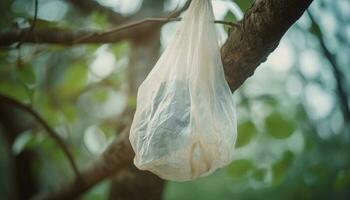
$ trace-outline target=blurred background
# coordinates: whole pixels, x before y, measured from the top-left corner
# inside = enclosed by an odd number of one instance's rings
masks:
[[[167,182],[163,194],[164,200],[261,199],[350,199],[350,11],[350,0],[317,0],[283,38],[279,46],[234,95],[238,112],[238,138],[234,160],[231,164],[209,176],[185,183]],[[171,22],[149,35],[135,39],[112,44],[94,44],[73,46],[37,44],[22,44],[20,48],[0,47],[0,93],[29,105],[40,114],[60,135],[72,151],[79,168],[85,168],[119,133],[121,124],[131,120],[131,116],[124,116],[125,110],[135,108],[135,96],[137,87],[147,74],[171,39],[178,22]],[[0,101],[0,199],[25,199],[41,191],[48,191],[72,179],[74,175],[61,149],[27,113]],[[81,12],[67,0],[39,0],[36,28],[58,27],[76,30],[107,30],[115,26],[104,11]],[[184,0],[96,0],[99,4],[108,7],[124,16],[160,16],[184,5]],[[28,28],[34,14],[34,0],[0,0],[0,31],[13,27]],[[217,20],[238,21],[253,0],[212,0]],[[82,199],[108,199],[112,182],[106,180],[83,195]],[[221,43],[225,41],[227,28],[217,24]]]

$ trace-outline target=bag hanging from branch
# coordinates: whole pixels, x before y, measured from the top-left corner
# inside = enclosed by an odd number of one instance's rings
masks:
[[[210,0],[193,0],[179,25],[172,41],[166,49],[152,70],[139,88],[137,99],[137,107],[131,128],[129,139],[135,152],[134,164],[141,170],[148,170],[165,179],[179,181],[191,180],[210,173],[219,168],[231,162],[237,133],[235,108],[232,95],[224,76],[216,30],[214,22],[214,17]]]

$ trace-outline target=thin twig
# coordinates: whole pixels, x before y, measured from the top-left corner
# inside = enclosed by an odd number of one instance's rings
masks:
[[[326,43],[324,39],[324,35],[322,33],[318,24],[315,19],[310,10],[305,11],[309,17],[311,21],[316,27],[320,33],[320,36],[316,36],[319,41],[323,53],[328,60],[332,68],[335,80],[336,80],[336,84],[338,96],[339,100],[341,104],[341,108],[345,121],[349,122],[350,124],[350,109],[348,105],[348,96],[346,87],[343,85],[343,81],[346,80],[343,75],[340,69],[339,68],[336,58],[332,52],[327,48]]]
[[[18,108],[27,112],[35,118],[38,123],[42,125],[43,129],[44,128],[51,138],[55,140],[56,142],[60,147],[61,148],[68,159],[71,166],[74,172],[78,179],[80,178],[80,174],[79,172],[76,164],[71,153],[66,145],[56,132],[51,128],[48,124],[40,115],[40,114],[35,111],[30,107],[12,98],[6,96],[2,94],[0,94],[0,101],[5,103],[10,104]]]
[[[219,20],[215,20],[214,23],[222,24],[225,25],[233,27],[238,27],[241,25],[239,23],[226,21]]]
[[[35,27],[37,19],[38,13],[38,0],[34,0],[34,16],[33,21],[30,28],[28,32],[27,31],[25,35],[24,33],[24,35],[17,45],[18,50],[27,37],[29,35],[32,33]]]
[[[38,0],[35,0],[34,3],[35,8],[34,12],[34,16],[33,20],[29,33],[31,33],[34,29],[36,24],[38,13]]]
[[[147,18],[133,22],[127,23],[123,25],[118,26],[107,31],[103,32],[97,32],[85,35],[77,39],[73,42],[73,44],[80,43],[93,37],[98,37],[107,35],[121,31],[127,29],[146,23],[157,22],[166,22],[177,21],[181,21],[181,18]],[[225,24],[223,25],[234,26],[239,26],[239,24],[232,22],[217,20],[215,20],[214,23]]]

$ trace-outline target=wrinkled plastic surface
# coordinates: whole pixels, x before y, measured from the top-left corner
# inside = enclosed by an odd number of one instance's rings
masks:
[[[153,69],[139,88],[137,99],[137,107],[130,133],[130,141],[135,152],[134,164],[140,169],[150,171],[165,179],[179,181],[191,180],[211,172],[231,162],[237,131],[235,109],[231,92],[225,79],[220,54],[212,7],[210,0],[192,0],[191,5],[184,15],[173,39]]]

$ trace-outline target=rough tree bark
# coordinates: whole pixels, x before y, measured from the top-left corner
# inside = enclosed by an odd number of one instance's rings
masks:
[[[247,11],[242,21],[239,22],[239,27],[232,28],[227,41],[223,46],[221,50],[222,59],[224,66],[226,78],[233,92],[242,85],[245,80],[253,74],[258,65],[266,60],[268,56],[278,45],[280,40],[288,29],[302,14],[313,0],[256,0],[252,6]],[[133,152],[131,148],[126,133],[111,144],[98,161],[95,162],[92,166],[82,173],[82,180],[76,180],[72,183],[64,186],[55,192],[43,195],[41,199],[74,199],[100,181],[117,173],[123,169],[131,163],[133,156]]]
[[[252,6],[246,12],[243,19],[239,24],[241,25],[232,29],[228,39],[223,46],[221,50],[222,59],[225,71],[226,79],[230,86],[232,91],[234,91],[242,85],[246,79],[252,75],[259,64],[265,61],[270,53],[277,47],[281,38],[289,28],[303,13],[306,9],[311,4],[312,0],[256,0]]]

